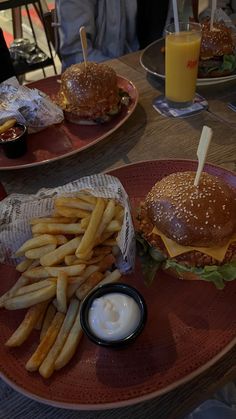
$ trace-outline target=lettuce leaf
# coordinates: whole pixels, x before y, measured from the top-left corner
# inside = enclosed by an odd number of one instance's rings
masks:
[[[199,268],[183,265],[172,259],[167,259],[165,263],[162,267],[163,269],[172,268],[176,270],[180,274],[184,272],[191,272],[198,275],[203,281],[213,282],[217,289],[223,289],[225,286],[225,282],[230,281],[236,279],[236,261],[231,262],[220,266],[212,265],[206,266],[203,268]]]
[[[223,58],[223,62],[220,68],[222,71],[226,70],[230,71],[230,72],[235,70],[236,66],[236,56],[231,54],[232,55],[224,55]]]
[[[147,286],[151,285],[155,277],[157,271],[160,269],[165,258],[158,250],[151,246],[149,244],[139,233],[136,233],[136,238],[137,248],[138,254],[140,258],[142,271],[144,276],[144,281]]]
[[[236,55],[230,54],[232,55],[225,55],[223,56],[223,60],[221,63],[219,60],[219,65],[213,62],[211,67],[201,67],[201,72],[204,72],[206,76],[207,75],[214,71],[218,71],[220,73],[226,71],[233,72],[236,68]]]

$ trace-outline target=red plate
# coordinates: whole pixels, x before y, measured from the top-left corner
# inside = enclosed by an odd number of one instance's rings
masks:
[[[16,159],[7,159],[0,147],[0,169],[3,170],[17,169],[45,164],[77,153],[95,144],[111,134],[121,126],[130,116],[133,112],[138,102],[138,91],[132,82],[118,75],[118,86],[130,94],[131,100],[128,107],[123,107],[121,112],[110,121],[104,124],[91,126],[85,126],[74,124],[64,121],[62,124],[54,125],[38,133],[29,135],[28,138],[28,151],[23,157]],[[30,87],[37,88],[50,96],[55,94],[59,89],[59,85],[57,81],[58,76],[53,76],[30,84]]]
[[[148,310],[148,322],[143,332],[133,344],[127,348],[113,350],[98,347],[90,342],[84,337],[73,360],[64,369],[54,374],[50,380],[43,380],[38,373],[30,374],[25,370],[24,365],[36,347],[37,331],[20,348],[8,350],[3,344],[18,325],[24,313],[0,311],[0,363],[1,377],[18,391],[37,400],[59,407],[78,409],[99,409],[124,406],[149,399],[164,393],[191,379],[205,370],[233,347],[236,341],[236,281],[228,283],[223,291],[219,291],[210,283],[198,281],[181,281],[160,273],[151,288],[145,288],[139,267],[134,275],[124,278],[124,281],[136,287],[146,299]],[[137,206],[155,181],[173,172],[187,170],[196,170],[196,162],[176,160],[164,161],[156,161],[139,163],[114,170],[111,173],[119,178],[129,194],[133,208]],[[4,291],[14,282],[16,275],[14,269],[2,265],[0,272],[1,277],[0,292]],[[236,175],[216,166],[206,165],[206,170],[211,173],[220,176],[236,188]]]

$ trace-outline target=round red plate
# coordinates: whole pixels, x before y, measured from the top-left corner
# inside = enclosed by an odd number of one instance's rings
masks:
[[[110,122],[100,125],[88,126],[78,125],[64,121],[63,123],[49,127],[42,131],[28,136],[28,150],[26,154],[20,158],[16,159],[8,159],[0,148],[0,170],[4,170],[17,169],[41,165],[75,154],[91,146],[105,138],[111,134],[121,126],[130,116],[133,112],[138,102],[138,91],[132,82],[120,76],[117,76],[118,82],[118,86],[130,94],[131,100],[128,107],[123,107],[120,113],[112,118]],[[30,84],[29,87],[38,89],[53,97],[59,89],[58,76],[53,76]]]
[[[21,347],[10,350],[4,347],[4,343],[20,322],[24,313],[0,310],[0,363],[1,377],[17,390],[37,400],[56,406],[77,409],[99,409],[123,406],[152,398],[162,394],[193,378],[214,363],[236,343],[236,281],[228,283],[223,291],[219,291],[211,283],[196,281],[180,281],[160,273],[150,288],[144,286],[141,272],[137,266],[135,274],[125,277],[124,281],[136,287],[144,296],[148,309],[148,320],[145,329],[135,342],[127,348],[113,350],[98,347],[90,342],[84,336],[73,360],[63,369],[55,374],[48,380],[43,380],[38,373],[29,374],[23,367],[37,345],[38,332],[34,332],[30,338]],[[186,161],[161,161],[144,162],[124,167],[110,172],[121,180],[129,195],[134,210],[155,181],[173,172],[185,170],[196,170],[196,162]],[[16,275],[14,269],[2,265],[0,272],[1,277],[0,292],[4,291],[14,282]],[[236,187],[236,175],[218,167],[207,164],[205,168],[208,172],[223,177],[231,186]]]

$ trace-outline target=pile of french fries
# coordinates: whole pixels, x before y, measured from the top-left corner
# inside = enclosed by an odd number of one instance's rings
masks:
[[[15,268],[22,274],[12,288],[0,297],[0,306],[8,310],[14,310],[28,308],[25,317],[19,326],[6,342],[6,347],[16,347],[22,345],[34,328],[39,330],[39,344],[26,365],[27,371],[38,371],[45,378],[49,378],[55,370],[59,370],[67,364],[73,356],[79,344],[82,334],[80,322],[80,303],[93,288],[99,285],[117,281],[121,276],[119,270],[114,268],[115,258],[117,250],[117,237],[123,223],[124,211],[123,207],[112,199],[97,198],[85,191],[71,197],[55,197],[54,202],[54,211],[51,217],[35,218],[30,220],[31,228],[33,237],[26,241],[16,252],[16,257],[25,257]]]

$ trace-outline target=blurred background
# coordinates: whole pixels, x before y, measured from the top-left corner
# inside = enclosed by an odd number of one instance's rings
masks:
[[[61,70],[61,63],[58,54],[58,39],[55,13],[55,0],[0,0],[0,26],[3,30],[5,39],[10,50],[16,73],[20,82],[24,83],[36,80],[56,74],[60,74]],[[223,9],[232,19],[235,24],[236,20],[236,0],[217,0],[217,7]],[[185,19],[192,15],[192,0],[178,0],[179,14],[181,19]],[[199,0],[199,14],[209,13],[211,4],[211,0]],[[14,39],[18,40],[14,46]],[[54,21],[54,26],[51,25]]]
[[[51,23],[54,18],[53,13],[55,6],[54,0],[32,0],[30,3],[29,0],[0,0],[0,27],[2,28],[6,42],[10,50],[13,59],[16,72],[21,82],[28,82],[40,79],[46,76],[50,76],[56,73],[60,74],[61,70],[60,60],[56,52],[57,48],[57,29],[52,27]],[[14,47],[14,40],[16,37],[19,41]]]

